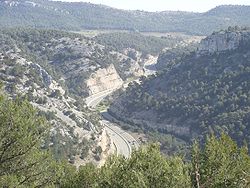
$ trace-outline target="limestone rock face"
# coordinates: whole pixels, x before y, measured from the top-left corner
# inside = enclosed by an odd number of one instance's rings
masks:
[[[209,36],[201,41],[198,48],[198,54],[211,54],[215,52],[219,52],[229,50],[233,50],[239,47],[239,46],[242,40],[243,42],[245,38],[247,33],[243,32],[233,31],[223,31],[216,33]]]
[[[92,73],[90,77],[86,82],[89,91],[89,95],[91,95],[107,90],[119,87],[123,84],[123,82],[116,70],[113,64],[112,63],[109,67],[105,68],[98,69],[96,72]]]

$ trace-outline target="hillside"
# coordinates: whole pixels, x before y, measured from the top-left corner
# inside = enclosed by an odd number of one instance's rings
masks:
[[[48,136],[40,146],[44,149],[50,149],[53,155],[56,160],[66,160],[78,166],[87,162],[99,162],[101,158],[101,153],[95,152],[100,146],[102,141],[108,138],[99,122],[99,115],[94,112],[89,111],[86,107],[84,100],[81,96],[86,96],[99,89],[106,89],[123,83],[112,62],[104,60],[112,55],[108,52],[101,49],[105,48],[95,42],[80,35],[52,30],[40,30],[20,29],[18,30],[2,30],[0,33],[0,47],[1,51],[0,58],[0,79],[4,86],[5,91],[10,97],[15,98],[27,99],[33,106],[39,109],[39,114],[45,116],[52,126]],[[103,86],[101,82],[98,86],[87,82],[90,76],[100,69],[105,71],[107,67],[109,74],[105,72],[100,76],[106,76],[107,87]],[[101,149],[108,151],[111,148],[105,146]],[[113,78],[108,78],[113,74]],[[113,79],[111,83],[110,79]]]
[[[1,37],[3,48],[9,49],[16,47],[20,48],[21,54],[23,57],[31,61],[35,61],[43,68],[57,81],[72,95],[81,96],[85,96],[116,87],[122,84],[123,80],[137,75],[140,76],[143,74],[141,65],[139,63],[143,64],[143,60],[139,55],[137,60],[134,60],[126,55],[125,53],[117,52],[112,49],[108,46],[104,46],[97,43],[93,39],[87,38],[81,35],[64,32],[49,30],[38,30],[22,29],[17,30],[13,29],[14,30],[2,30]]]
[[[167,48],[172,48],[177,44],[181,42],[183,42],[184,38],[183,37],[173,36],[169,35],[168,37],[164,37],[146,36],[143,35],[138,32],[112,32],[114,33],[101,34],[95,37],[96,41],[102,45],[106,45],[113,48],[115,51],[119,51],[123,52],[124,48],[125,49],[131,48],[142,53],[142,55],[146,56],[148,54],[155,55],[155,56],[159,54],[164,48],[169,47]],[[132,53],[131,56],[133,57]]]
[[[12,98],[16,98],[27,99],[34,107],[38,108],[39,114],[44,116],[52,125],[48,136],[43,141],[41,145],[42,149],[50,149],[53,155],[56,160],[66,160],[78,166],[87,162],[99,162],[102,156],[102,152],[100,154],[100,145],[103,145],[103,140],[107,140],[107,145],[103,146],[101,150],[108,152],[111,148],[108,146],[109,138],[103,130],[103,126],[99,122],[100,116],[94,112],[87,109],[83,96],[87,96],[100,90],[105,90],[111,88],[120,86],[123,82],[112,63],[116,62],[119,68],[119,61],[108,51],[104,47],[81,35],[58,31],[50,30],[35,30],[29,29],[13,30],[1,30],[0,35],[0,47],[1,51],[0,56],[0,79],[4,86],[6,93]],[[102,76],[103,82],[97,81]]]
[[[0,37],[1,43],[0,47],[1,51],[0,56],[0,79],[4,86],[7,95],[12,98],[18,98],[22,100],[27,99],[32,105],[38,109],[38,114],[44,116],[52,126],[47,136],[41,144],[41,149],[50,149],[53,155],[56,160],[67,160],[73,164],[76,160],[81,164],[91,161],[95,162],[94,158],[95,154],[90,151],[99,146],[99,139],[102,134],[102,126],[98,123],[99,116],[86,108],[83,100],[81,100],[73,95],[69,96],[68,88],[56,77],[60,74],[53,73],[54,69],[46,62],[44,57],[38,58],[34,52],[39,48],[45,50],[43,46],[36,44],[39,43],[48,44],[53,37],[55,43],[63,36],[73,37],[73,35],[61,32],[49,31],[36,31],[32,30],[26,31],[12,31],[1,31]],[[29,49],[37,49],[32,51]]]
[[[0,0],[0,187],[11,188],[128,188],[250,188],[250,121],[250,6],[222,5],[203,13],[174,11],[151,12],[136,10],[124,10],[96,4],[55,0]],[[201,4],[193,3],[194,9],[201,10]],[[144,1],[146,6],[151,3]]]
[[[157,70],[160,72],[163,70],[165,71],[170,69],[176,64],[181,61],[184,57],[192,53],[197,49],[198,45],[198,43],[197,42],[193,42],[191,43],[182,45],[178,45],[172,48],[162,50],[158,57],[156,65]]]
[[[44,0],[36,0],[28,1],[22,0],[18,1],[14,0],[0,1],[0,13],[1,11],[0,23],[1,27],[18,27],[16,26],[39,28],[59,29],[70,30],[97,29],[113,29],[120,30],[168,32],[182,32],[190,34],[197,34],[202,35],[211,34],[212,31],[226,28],[231,25],[250,26],[250,6],[220,6],[204,13],[199,13],[175,11],[152,12],[138,11],[129,11],[117,9],[101,5],[97,5],[88,3],[77,3],[59,2]]]
[[[243,144],[245,139],[250,145],[249,125],[250,119],[250,100],[249,86],[250,74],[250,31],[237,28],[229,28],[229,30],[218,32],[202,40],[199,45],[198,50],[181,58],[173,66],[169,66],[168,70],[150,78],[141,78],[141,84],[135,83],[131,84],[124,94],[116,99],[109,110],[114,116],[129,123],[135,127],[139,127],[146,131],[156,131],[174,135],[178,138],[182,138],[188,142],[195,137],[201,137],[205,134],[212,131],[216,134],[222,131],[229,133],[239,144]]]
[[[95,147],[99,146],[100,139],[106,139],[107,135],[103,132],[103,128],[99,123],[100,116],[94,112],[88,110],[84,101],[87,96],[100,93],[99,92],[112,90],[121,87],[124,81],[128,79],[134,79],[145,74],[143,68],[145,62],[151,60],[151,50],[147,43],[149,37],[139,35],[138,43],[144,47],[145,52],[129,43],[128,46],[122,46],[119,50],[108,44],[99,44],[97,38],[88,38],[82,35],[73,33],[53,30],[23,29],[7,29],[0,31],[0,78],[8,95],[14,98],[18,97],[27,98],[31,104],[40,110],[40,114],[45,116],[52,125],[50,136],[43,142],[43,148],[52,148],[54,154],[57,160],[68,158],[73,163],[75,159],[87,161],[96,156],[90,150],[95,151]],[[170,48],[176,40],[175,38],[170,38],[161,46]],[[135,34],[131,33],[127,36],[132,36]],[[177,42],[182,41],[180,37]]]

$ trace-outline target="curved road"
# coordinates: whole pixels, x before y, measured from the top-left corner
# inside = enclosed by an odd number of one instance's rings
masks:
[[[106,128],[106,130],[110,137],[112,141],[115,146],[117,155],[122,155],[126,157],[126,158],[130,157],[132,149],[127,140],[118,132],[117,131],[114,126],[107,121],[105,120],[102,121],[103,124]]]
[[[131,154],[132,148],[136,148],[136,150],[139,146],[139,144],[135,138],[125,131],[120,128],[110,121],[108,121],[114,119],[111,115],[106,112],[102,113],[103,120],[101,121],[104,126],[106,126],[108,134],[109,134],[111,139],[117,150],[117,154],[124,155],[122,156],[129,157]],[[88,107],[93,108],[95,108],[103,99],[114,91],[118,89],[119,87],[115,88],[113,88],[87,97],[85,101]],[[156,73],[156,69],[155,65],[157,62],[157,58],[159,57],[150,56],[146,62],[145,63],[143,68],[145,72],[145,76],[148,76]],[[124,83],[122,86],[126,88],[128,85],[128,83]],[[139,79],[137,79],[133,81],[137,81]]]
[[[102,113],[106,115],[101,116],[103,117],[103,120],[101,120],[101,123],[105,126],[108,133],[109,134],[112,141],[115,146],[117,154],[118,155],[122,155],[126,157],[126,158],[130,157],[132,150],[132,148],[137,148],[140,146],[139,145],[136,139],[134,138],[128,133],[117,126],[113,123],[108,120],[110,115],[105,112],[104,113]],[[106,96],[112,93],[115,89],[111,89],[113,90],[107,90],[94,95],[90,96],[87,98],[86,99],[86,103],[88,107],[93,108],[97,106]]]
[[[90,96],[85,99],[86,105],[91,108],[95,108],[103,99],[117,89],[119,88],[114,88],[112,89],[106,90],[95,94]]]

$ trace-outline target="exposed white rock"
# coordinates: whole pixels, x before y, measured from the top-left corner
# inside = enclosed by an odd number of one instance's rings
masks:
[[[65,90],[54,80],[52,80],[49,86],[50,89],[53,90],[59,90],[62,95],[66,94],[65,93]]]
[[[123,83],[123,82],[116,70],[113,64],[110,65],[110,66],[106,68],[98,69],[96,72],[92,73],[90,77],[86,82],[87,85],[89,90],[89,95],[92,95],[98,93],[102,91],[107,90],[121,86]]]
[[[156,56],[151,56],[151,55],[146,59],[145,59],[143,68],[144,70],[144,75],[147,76],[154,74],[156,74],[156,68],[155,66],[157,62],[158,57]]]
[[[40,5],[36,3],[31,1],[26,1],[24,2],[33,6],[33,7],[38,6]]]
[[[218,52],[229,50],[233,50],[239,47],[240,43],[244,40],[244,32],[232,31],[222,31],[215,33],[202,40],[201,41],[198,48],[198,54],[209,54],[213,53]]]
[[[17,1],[15,1],[11,0],[13,1],[10,0],[8,1],[4,1],[4,3],[11,7],[16,6],[18,6],[19,2]]]

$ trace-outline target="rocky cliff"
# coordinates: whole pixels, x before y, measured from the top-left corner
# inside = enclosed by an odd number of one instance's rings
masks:
[[[220,52],[228,50],[233,50],[239,47],[240,44],[246,40],[248,40],[248,38],[249,32],[246,30],[238,30],[234,28],[234,30],[232,30],[222,31],[214,33],[201,41],[198,48],[198,54],[211,54],[215,52]]]
[[[116,70],[113,64],[112,64],[106,68],[103,68],[99,69],[93,73],[91,74],[90,78],[86,80],[86,84],[88,88],[89,95],[91,95],[107,90],[120,87],[123,83],[123,82]]]

